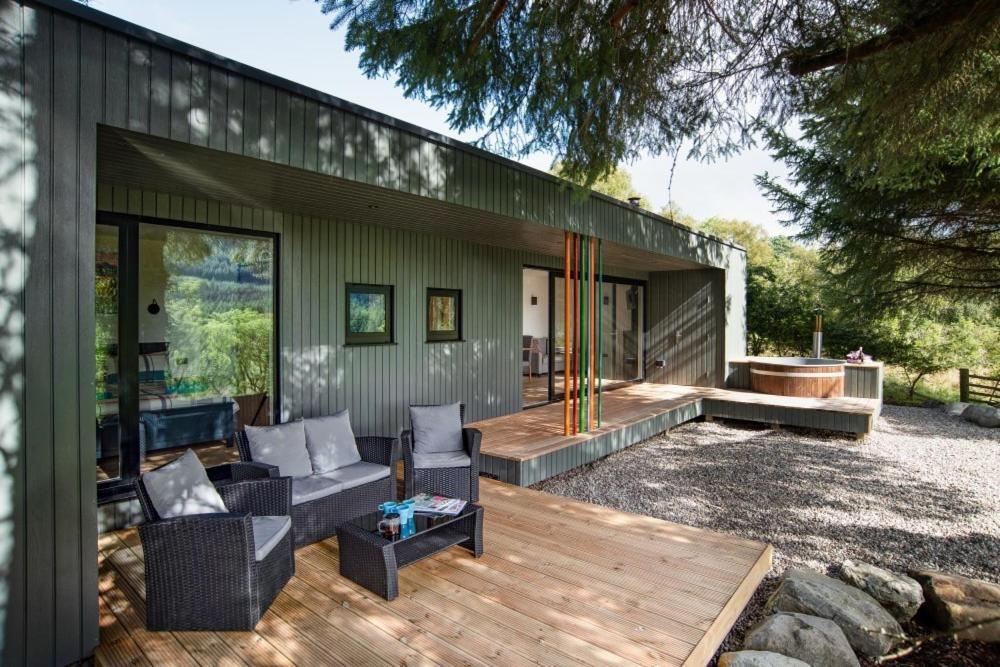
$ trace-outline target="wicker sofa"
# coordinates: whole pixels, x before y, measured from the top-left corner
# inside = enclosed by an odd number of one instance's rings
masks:
[[[227,511],[164,517],[158,510],[145,485],[149,475],[176,463],[172,462],[138,478],[134,485],[146,520],[138,529],[144,553],[147,629],[157,631],[212,630],[219,631],[239,631],[252,630],[278,593],[294,573],[293,537],[287,520],[291,507],[291,480],[287,478],[259,478],[269,472],[252,464],[236,463],[208,468],[205,483],[214,485]]]
[[[399,454],[399,440],[391,437],[363,436],[354,438],[360,460],[356,463],[331,471],[292,476],[292,494],[291,513],[295,546],[299,547],[334,536],[339,525],[348,520],[375,510],[380,503],[396,499],[395,472]],[[287,474],[274,464],[255,458],[247,432],[243,430],[237,433],[237,444],[242,460],[265,466],[274,477]]]
[[[482,434],[478,429],[464,427],[465,404],[458,404],[461,433],[461,449],[453,452],[420,456],[420,443],[415,441],[414,429],[403,430],[400,437],[404,468],[405,495],[409,498],[421,492],[432,492],[476,502],[479,496],[479,475],[480,465],[479,456]],[[411,408],[429,408],[449,406],[411,406]]]

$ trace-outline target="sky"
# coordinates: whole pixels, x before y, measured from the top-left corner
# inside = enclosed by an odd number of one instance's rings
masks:
[[[467,141],[476,140],[476,133],[458,134],[448,126],[446,111],[406,97],[389,79],[367,79],[358,68],[358,53],[345,51],[343,31],[330,31],[328,18],[321,13],[319,5],[309,0],[248,0],[223,2],[216,0],[91,0],[89,6],[218,54],[448,136]],[[763,225],[771,234],[790,233],[770,210],[770,204],[754,186],[754,175],[766,172],[783,176],[787,171],[761,150],[751,149],[724,162],[678,161],[673,180],[672,198],[683,211],[699,219],[715,216],[747,220]],[[631,174],[636,188],[649,199],[655,212],[667,204],[671,159],[667,156],[646,158],[624,166]],[[551,154],[537,153],[516,159],[537,169],[548,170],[554,160]]]

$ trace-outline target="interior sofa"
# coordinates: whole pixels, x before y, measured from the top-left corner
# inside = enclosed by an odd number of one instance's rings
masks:
[[[272,476],[290,477],[292,486],[291,513],[295,546],[299,547],[334,536],[338,526],[348,520],[375,510],[383,502],[396,499],[395,472],[400,453],[399,442],[396,438],[375,436],[355,437],[351,428],[348,411],[344,410],[334,415],[294,421],[272,426],[248,426],[237,434],[237,443],[242,460],[268,466]]]

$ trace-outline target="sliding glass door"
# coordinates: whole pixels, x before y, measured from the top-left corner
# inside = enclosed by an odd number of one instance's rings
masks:
[[[566,349],[564,280],[562,271],[544,269],[524,268],[522,327],[522,406],[531,407],[562,399],[564,394],[564,374],[567,362]],[[602,334],[600,371],[603,388],[609,389],[623,383],[641,380],[644,375],[645,286],[643,282],[605,276],[602,292],[601,330]],[[539,317],[543,311],[547,317],[547,322]],[[571,301],[569,306],[572,313],[574,305]]]
[[[130,482],[139,472],[167,462],[193,447],[206,465],[237,458],[232,444],[235,431],[246,424],[270,424],[276,403],[276,238],[269,234],[166,224],[110,217],[97,224],[95,304],[96,325],[97,471],[102,500],[128,493]]]

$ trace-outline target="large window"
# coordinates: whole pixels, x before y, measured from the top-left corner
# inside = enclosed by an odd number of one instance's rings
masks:
[[[276,239],[271,235],[251,235],[212,228],[181,227],[114,217],[98,224],[95,287],[98,474],[103,499],[129,492],[129,482],[140,472],[171,460],[191,446],[207,466],[237,457],[231,445],[236,430],[247,424],[270,424],[275,407],[276,291]]]

